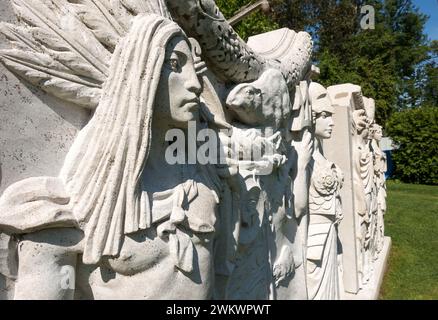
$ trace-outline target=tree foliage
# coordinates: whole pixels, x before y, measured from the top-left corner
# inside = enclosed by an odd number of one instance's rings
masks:
[[[241,38],[247,41],[250,36],[271,31],[280,28],[279,24],[270,17],[259,11],[251,14],[242,21],[238,23],[235,27],[236,32],[240,35]],[[243,7],[254,1],[251,0],[216,0],[216,3],[221,10],[221,11],[227,19],[232,17]]]
[[[438,39],[431,42],[428,60],[419,68],[416,75],[417,79],[417,88],[416,94],[414,97],[414,105],[438,106]]]
[[[393,159],[396,167],[395,176],[404,182],[424,184],[438,185],[438,108],[426,106],[415,108],[394,113],[388,122],[387,133],[391,136],[398,148],[393,153]]]

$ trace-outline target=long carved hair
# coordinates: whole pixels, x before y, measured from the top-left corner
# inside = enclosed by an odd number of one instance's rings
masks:
[[[148,228],[150,222],[145,212],[149,211],[148,195],[141,190],[141,178],[144,166],[149,154],[152,133],[151,126],[154,104],[167,44],[172,37],[179,35],[186,37],[180,27],[166,18],[155,15],[148,15],[135,17],[130,31],[117,46],[112,59],[109,78],[105,84],[104,93],[92,119],[79,134],[68,154],[60,175],[70,199],[70,204],[74,215],[85,235],[83,262],[87,264],[98,263],[102,256],[113,256],[118,255],[124,234],[128,234]]]

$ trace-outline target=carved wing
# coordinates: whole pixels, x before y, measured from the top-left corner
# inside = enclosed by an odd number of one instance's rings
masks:
[[[241,39],[226,20],[213,0],[166,0],[173,17],[182,27],[188,35],[197,39],[201,46],[204,58],[215,75],[225,81],[235,83],[254,81],[268,68],[276,68],[282,71],[290,89],[296,86],[309,69],[312,49],[313,44],[309,35],[303,32],[297,35],[293,47],[288,49],[292,50],[284,61],[279,62],[269,56],[255,52],[252,48]]]
[[[13,6],[20,25],[5,23],[0,23],[0,32],[6,36],[14,48],[0,51],[0,60],[9,70],[50,94],[67,101],[73,102],[85,108],[94,109],[98,104],[101,94],[102,85],[106,80],[112,53],[120,38],[125,35],[134,16],[140,13],[154,12],[166,16],[170,16],[162,0],[139,1],[135,0],[11,0]]]

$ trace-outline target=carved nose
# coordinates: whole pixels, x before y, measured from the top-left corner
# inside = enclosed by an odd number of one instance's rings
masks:
[[[198,96],[200,95],[202,91],[202,87],[197,75],[195,71],[193,69],[193,72],[191,72],[185,84],[186,89],[194,93]]]
[[[188,84],[187,89],[192,92],[196,94],[198,97],[201,94],[202,90],[201,84],[200,83],[197,77],[195,82],[194,80],[190,81],[190,84]]]
[[[329,124],[330,128],[333,128],[335,124],[333,118],[330,118],[330,123]]]

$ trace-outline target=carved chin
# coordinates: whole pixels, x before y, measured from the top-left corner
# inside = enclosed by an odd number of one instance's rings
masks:
[[[187,111],[180,115],[176,118],[173,119],[181,125],[179,126],[183,125],[186,128],[188,126],[188,122],[191,121],[196,121],[199,117],[199,113],[196,111]]]
[[[325,132],[321,134],[318,134],[317,136],[318,138],[323,139],[330,139],[332,136],[332,132]]]

